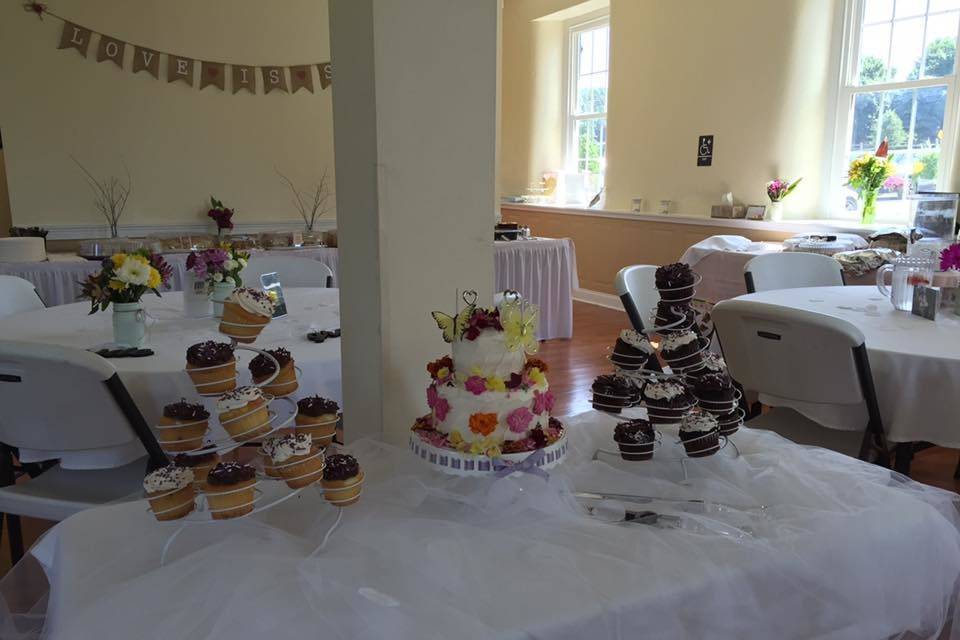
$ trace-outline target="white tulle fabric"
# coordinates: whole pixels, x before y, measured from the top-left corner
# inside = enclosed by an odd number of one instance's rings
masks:
[[[38,565],[23,563],[1,582],[0,638],[20,640],[44,638],[393,638],[683,638],[790,639],[937,638],[946,625],[960,632],[956,611],[960,565],[957,496],[827,451],[797,447],[770,433],[744,430],[734,436],[741,454],[729,445],[718,455],[687,464],[686,482],[669,432],[653,461],[628,463],[612,456],[591,460],[596,447],[613,449],[611,417],[588,414],[566,419],[574,451],[548,481],[526,473],[499,479],[452,478],[432,471],[401,448],[364,440],[351,447],[365,468],[366,482],[360,503],[345,510],[342,524],[323,551],[309,557],[337,514],[311,490],[253,519],[188,527],[172,546],[166,566],[160,566],[161,548],[178,525],[156,523],[139,502],[83,512],[59,525],[36,548],[50,578],[49,595],[38,584]],[[658,502],[633,507],[680,516],[681,528],[615,523],[623,503],[602,504],[603,517],[591,517],[571,494],[572,489],[707,500],[707,504]]]

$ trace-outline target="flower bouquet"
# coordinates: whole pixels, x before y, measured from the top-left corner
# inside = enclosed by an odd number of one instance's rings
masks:
[[[960,272],[960,242],[952,244],[948,247],[942,250],[940,254],[940,271],[947,271]],[[960,316],[960,289],[955,288],[944,288],[944,297],[952,293],[953,297],[954,313]]]
[[[235,248],[229,244],[223,244],[219,247],[191,253],[187,257],[186,268],[197,280],[206,282],[208,290],[212,289],[212,299],[214,303],[214,316],[219,318],[222,314],[223,302],[234,289],[242,285],[241,271],[246,267],[249,257],[249,253]]]
[[[802,181],[802,177],[790,182],[783,179],[778,178],[771,181],[766,184],[766,192],[771,202],[769,220],[778,221],[782,218],[782,202],[798,185]]]
[[[888,145],[885,139],[878,148],[875,154],[866,154],[852,161],[848,171],[848,185],[857,190],[864,203],[861,222],[865,224],[871,223],[875,220],[876,210],[876,199],[879,191],[894,172],[894,165],[888,157]]]
[[[232,222],[232,217],[234,213],[233,209],[225,207],[221,201],[211,196],[210,201],[211,207],[207,214],[217,224],[218,238],[224,230],[231,230],[235,227]]]
[[[130,253],[119,253],[103,260],[101,270],[89,276],[81,285],[81,297],[91,301],[90,314],[106,310],[112,303],[114,312],[113,319],[114,341],[120,347],[139,347],[143,344],[146,328],[145,314],[140,300],[146,292],[151,291],[159,296],[159,289],[167,286],[172,275],[172,269],[160,255],[143,250]]]

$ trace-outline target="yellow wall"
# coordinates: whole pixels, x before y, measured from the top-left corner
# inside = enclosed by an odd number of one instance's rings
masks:
[[[123,71],[110,62],[96,63],[96,38],[85,60],[75,50],[58,51],[61,22],[50,18],[41,21],[23,11],[20,1],[0,4],[0,76],[3,80],[0,117],[13,219],[17,225],[77,225],[101,223],[88,188],[69,154],[73,154],[96,175],[122,175],[125,162],[133,177],[133,191],[121,224],[205,223],[205,202],[211,193],[237,209],[236,222],[299,220],[289,193],[274,172],[275,165],[304,188],[326,168],[333,179],[331,92],[257,95],[225,93],[211,87],[201,90],[165,80],[165,57],[161,62],[161,79],[129,72],[133,49],[129,46]],[[50,8],[75,22],[131,42],[196,58],[251,64],[285,65],[329,60],[327,0],[284,0],[283,7],[258,0],[129,0],[61,0]]]
[[[7,188],[6,173],[4,157],[4,151],[0,148],[0,237],[7,236],[9,228],[12,224]]]
[[[804,183],[787,202],[787,217],[811,217],[823,212],[825,167],[829,160],[826,144],[832,108],[832,40],[838,0],[611,0],[611,73],[608,111],[607,208],[628,209],[632,196],[644,197],[650,211],[660,199],[673,199],[675,212],[706,215],[724,192],[732,190],[738,200],[749,203],[765,203],[764,183],[775,177],[804,177]],[[530,14],[542,9],[535,0],[505,0],[503,60],[504,66],[502,192],[519,193],[542,171],[561,167],[562,109],[563,35],[539,38],[538,23],[529,23]],[[715,134],[716,149],[713,167],[697,168],[695,154],[699,134]],[[557,105],[550,117],[535,118],[531,114],[548,109],[547,103]],[[542,48],[553,48],[556,58],[545,55]]]

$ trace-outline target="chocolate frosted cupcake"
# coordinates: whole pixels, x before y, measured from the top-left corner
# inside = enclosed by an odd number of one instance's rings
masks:
[[[335,454],[327,457],[322,482],[325,497],[330,503],[340,507],[352,505],[358,501],[364,476],[356,459],[352,456],[345,454]]]
[[[636,396],[636,389],[632,382],[625,377],[613,374],[605,374],[597,377],[592,385],[593,397],[593,408],[610,413],[619,414],[623,408],[629,407]]]
[[[254,507],[256,476],[256,470],[251,466],[234,462],[221,462],[213,467],[209,472],[203,489],[208,501],[211,514],[214,519],[227,519],[242,516],[252,511]]]
[[[610,360],[621,369],[630,371],[645,368],[651,357],[655,357],[655,351],[646,336],[634,330],[626,329],[621,332],[616,342]]]
[[[692,331],[687,331],[678,333],[672,333],[663,337],[660,344],[661,355],[674,370],[695,368],[702,364],[705,347],[700,337]]]
[[[725,361],[719,354],[710,352],[705,352],[702,361],[701,366],[695,369],[685,372],[684,375],[691,381],[701,376],[713,373],[722,373],[727,374],[727,367]]]
[[[743,424],[742,414],[739,408],[734,407],[734,411],[720,415],[715,414],[718,422],[719,432],[721,436],[729,436],[735,433]]]
[[[614,439],[617,443],[623,459],[630,461],[640,461],[652,459],[655,446],[655,431],[648,421],[639,419],[619,423],[614,429]]]
[[[189,346],[186,355],[186,370],[194,384],[198,393],[202,395],[213,395],[223,393],[235,388],[237,375],[234,348],[231,344],[212,341],[207,341]]]
[[[692,299],[694,291],[693,286],[697,277],[686,263],[674,263],[659,267],[655,273],[655,284],[660,293],[661,299],[672,301]]]
[[[647,407],[650,421],[654,424],[672,424],[679,423],[683,414],[695,405],[696,401],[689,389],[679,377],[662,379],[653,379],[645,385],[642,394],[643,401]]]
[[[333,441],[339,419],[339,406],[335,401],[316,395],[298,400],[298,414],[295,421],[295,433],[309,433],[316,443],[322,446],[327,446]]]
[[[728,413],[730,405],[735,401],[735,389],[729,375],[725,372],[710,372],[691,379],[694,394],[706,410],[718,408],[723,409]]]
[[[696,321],[696,315],[694,311],[687,302],[675,302],[667,300],[659,300],[657,307],[655,321],[655,327],[661,329],[661,333],[674,332],[680,332],[692,329]]]
[[[265,350],[280,364],[280,370],[276,377],[268,384],[261,387],[263,391],[277,397],[289,395],[298,389],[294,360],[288,349],[282,348]],[[263,354],[258,354],[248,365],[254,384],[259,385],[272,377],[276,369],[273,362]]]
[[[688,457],[704,457],[714,454],[719,448],[719,432],[717,419],[709,413],[695,408],[683,415],[679,433]]]
[[[164,450],[170,452],[178,452],[189,451],[200,448],[204,436],[208,427],[209,413],[202,404],[193,404],[182,400],[165,406],[157,428],[159,436],[158,441]]]
[[[213,449],[213,445],[209,444],[210,450],[205,452],[202,450],[192,454],[178,454],[174,459],[174,464],[180,467],[189,468],[193,471],[194,481],[195,485],[202,486],[206,481],[207,475],[212,468],[221,461],[218,452]]]

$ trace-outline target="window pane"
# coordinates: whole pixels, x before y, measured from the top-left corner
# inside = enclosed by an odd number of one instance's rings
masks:
[[[603,168],[606,142],[606,119],[590,119],[577,121],[577,130],[578,158],[577,167],[579,172],[596,173],[601,173]]]
[[[888,81],[890,76],[887,66],[887,62],[890,44],[891,27],[889,23],[885,23],[877,25],[865,27],[862,33],[860,51],[860,62],[858,84],[865,85]]]
[[[893,33],[893,42],[889,66],[893,80],[900,81],[909,79],[911,75],[916,74],[923,47],[923,40],[924,18],[913,18],[894,22]]]
[[[927,31],[927,39],[925,53],[926,57],[922,77],[942,77],[953,73],[955,64],[957,31],[960,20],[960,12],[952,12],[928,18]],[[916,72],[920,67],[919,62],[915,66],[914,74],[911,74],[911,79],[917,77]]]
[[[960,9],[960,0],[931,0],[929,9],[931,13],[953,9]]]
[[[578,64],[578,74],[589,74],[592,70],[593,48],[593,31],[587,31],[579,34],[578,36],[580,52]]]
[[[899,18],[922,15],[926,12],[927,0],[896,0],[896,5],[895,18]]]
[[[882,21],[888,21],[892,18],[894,0],[865,0],[864,15],[864,22],[867,24]]]
[[[608,55],[609,41],[609,27],[604,27],[594,31],[594,42],[593,71],[598,72],[603,71],[607,71],[609,54]]]

